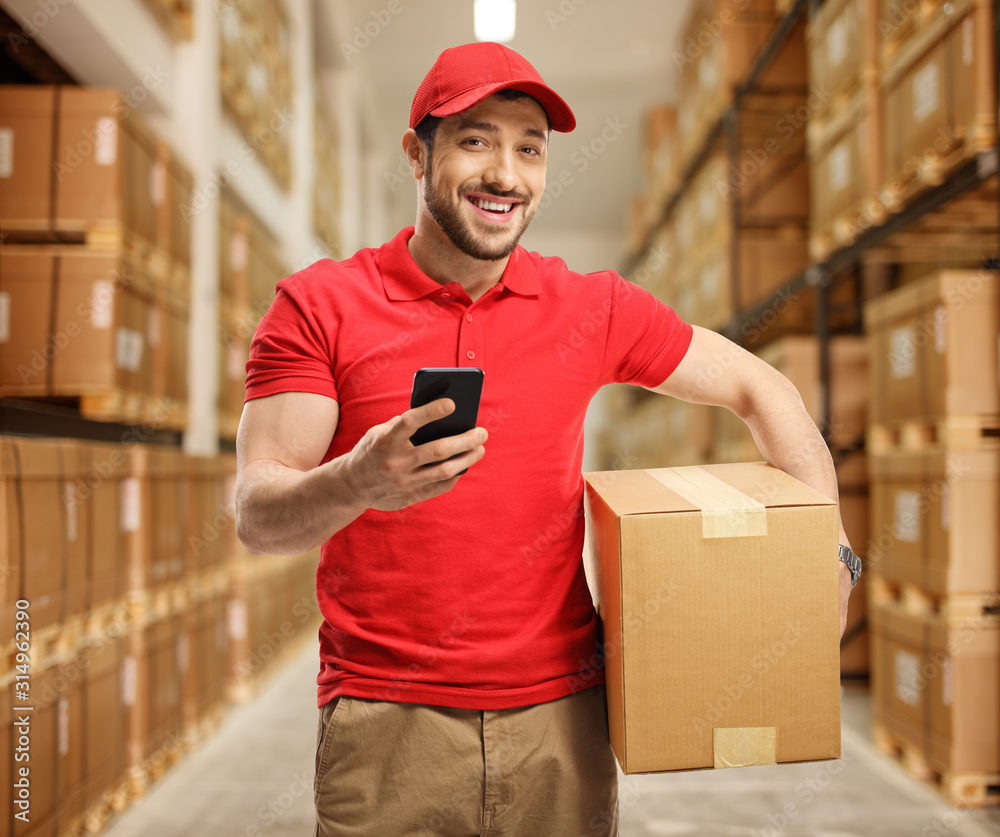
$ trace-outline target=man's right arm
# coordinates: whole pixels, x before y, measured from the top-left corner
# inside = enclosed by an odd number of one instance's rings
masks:
[[[444,493],[456,485],[461,471],[482,459],[487,432],[482,428],[415,447],[408,440],[418,428],[454,410],[454,403],[445,398],[406,412],[368,430],[351,451],[322,465],[339,420],[339,404],[329,397],[308,393],[288,392],[250,400],[245,405],[237,436],[236,523],[238,537],[252,554],[301,554],[323,543],[369,509],[395,510]]]

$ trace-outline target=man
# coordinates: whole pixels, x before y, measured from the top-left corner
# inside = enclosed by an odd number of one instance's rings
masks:
[[[671,309],[610,271],[585,276],[516,246],[543,195],[549,134],[575,128],[573,113],[519,54],[497,44],[479,43],[444,51],[417,91],[402,144],[418,187],[416,223],[379,249],[363,250],[345,262],[322,261],[279,283],[277,296],[255,335],[248,366],[247,399],[238,436],[237,530],[254,553],[297,554],[322,544],[316,591],[323,615],[315,792],[318,835],[593,835],[617,833],[617,769],[609,746],[602,671],[593,669],[599,629],[582,566],[582,424],[589,400],[604,383],[623,382],[733,410],[749,425],[769,461],[832,498],[838,494],[830,455],[794,388],[779,373],[719,335],[682,322]],[[408,440],[416,429],[455,408],[449,398],[407,410],[413,372],[420,367],[479,366],[486,374],[478,429],[416,447]],[[558,346],[583,323],[599,323],[591,342],[568,354]],[[841,566],[841,628],[845,620],[852,572]]]

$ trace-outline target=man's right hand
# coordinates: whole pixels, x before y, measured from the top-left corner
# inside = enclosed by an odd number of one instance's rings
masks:
[[[485,454],[484,444],[488,434],[484,428],[477,427],[464,433],[415,446],[410,441],[410,437],[421,427],[454,411],[455,405],[450,398],[442,398],[419,407],[411,409],[385,423],[371,427],[346,458],[345,478],[356,497],[368,508],[386,511],[397,510],[445,493],[455,486],[462,471],[478,462]]]

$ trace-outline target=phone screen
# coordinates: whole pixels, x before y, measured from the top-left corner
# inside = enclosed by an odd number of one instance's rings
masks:
[[[409,439],[414,446],[438,439],[460,434],[476,427],[479,406],[484,380],[484,370],[473,367],[457,367],[453,368],[424,368],[417,371],[414,376],[410,407],[419,407],[438,399],[447,397],[453,400],[456,406],[452,413],[421,427]]]

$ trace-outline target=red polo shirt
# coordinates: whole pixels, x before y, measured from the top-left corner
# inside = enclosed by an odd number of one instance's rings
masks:
[[[422,367],[477,366],[486,371],[478,423],[489,431],[484,458],[461,477],[452,491],[396,512],[367,511],[323,545],[317,576],[318,601],[325,620],[320,631],[319,706],[340,695],[476,709],[498,709],[549,701],[604,680],[596,648],[598,625],[581,560],[584,531],[582,466],[584,417],[590,400],[602,385],[617,382],[654,386],[666,379],[686,352],[693,330],[671,309],[612,271],[586,275],[571,272],[563,261],[516,248],[498,284],[474,303],[458,283],[440,284],[421,272],[406,249],[414,228],[406,228],[382,248],[362,250],[344,262],[324,260],[280,282],[276,298],[256,331],[247,368],[247,400],[288,391],[319,393],[340,402],[339,423],[324,462],[350,451],[369,428],[407,411],[414,371]]]

